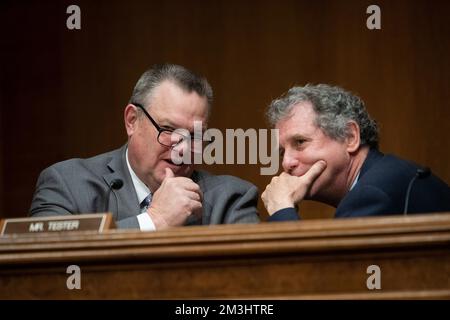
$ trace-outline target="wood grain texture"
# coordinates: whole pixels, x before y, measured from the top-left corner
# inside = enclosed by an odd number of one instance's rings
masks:
[[[340,220],[318,220],[287,223],[263,223],[258,225],[202,226],[179,228],[159,232],[147,233],[117,230],[102,234],[87,232],[35,236],[7,237],[0,239],[0,298],[51,299],[129,299],[253,298],[282,299],[369,299],[450,298],[450,213],[399,217],[367,218]],[[82,272],[82,290],[68,290],[66,286],[66,267],[73,264],[79,265]],[[367,267],[374,264],[380,266],[382,290],[369,291],[366,286]]]

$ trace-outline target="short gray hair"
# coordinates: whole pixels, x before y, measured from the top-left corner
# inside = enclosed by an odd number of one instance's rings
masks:
[[[211,86],[205,78],[196,74],[182,66],[171,64],[159,64],[153,66],[142,74],[135,86],[131,97],[128,103],[138,103],[144,106],[148,103],[151,97],[153,90],[164,81],[167,80],[172,81],[185,91],[189,92],[196,92],[199,96],[207,98],[209,108],[211,107],[213,99],[213,92]]]
[[[274,126],[281,120],[289,116],[294,106],[301,102],[310,102],[317,115],[316,120],[316,125],[328,136],[336,140],[342,140],[347,136],[348,122],[352,120],[356,122],[360,128],[360,133],[361,145],[367,145],[378,150],[378,128],[376,123],[369,115],[362,100],[357,96],[339,87],[324,84],[314,85],[309,84],[303,87],[293,87],[286,93],[279,98],[272,101],[266,113],[269,123]]]

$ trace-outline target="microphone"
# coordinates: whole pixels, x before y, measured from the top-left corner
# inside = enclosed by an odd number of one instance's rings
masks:
[[[406,216],[408,211],[410,192],[411,194],[412,187],[414,183],[417,179],[423,179],[427,177],[431,174],[431,172],[430,168],[426,167],[422,168],[417,168],[416,173],[414,176],[410,181],[407,189],[405,201],[404,210],[403,214]]]
[[[108,212],[109,206],[109,201],[111,194],[112,191],[121,189],[123,185],[123,180],[116,178],[118,179],[113,179],[108,185],[108,190],[105,197],[106,202],[105,200],[104,212]],[[118,212],[118,200],[116,194],[114,193],[115,199],[116,197],[117,210]]]

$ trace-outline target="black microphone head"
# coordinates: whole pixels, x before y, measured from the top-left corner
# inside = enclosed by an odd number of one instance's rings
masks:
[[[418,168],[416,172],[416,176],[420,179],[422,179],[428,177],[431,173],[431,172],[430,168],[426,167],[422,167],[424,168]]]
[[[123,180],[119,179],[113,179],[110,184],[110,186],[112,189],[119,190],[123,185]]]
[[[421,167],[423,168],[418,168],[415,175],[411,178],[407,188],[405,200],[404,211],[404,215],[407,215],[408,211],[408,209],[410,194],[413,184],[417,179],[423,179],[427,177],[431,174],[431,172],[430,168],[426,167]]]

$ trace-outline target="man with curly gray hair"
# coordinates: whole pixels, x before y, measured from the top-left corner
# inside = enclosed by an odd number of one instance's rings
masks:
[[[267,112],[268,121],[279,130],[280,151],[284,172],[274,178],[262,194],[262,199],[268,212],[271,216],[268,221],[297,220],[298,216],[296,208],[303,199],[319,201],[336,207],[335,217],[369,216],[390,214],[450,211],[450,189],[446,183],[426,170],[415,164],[392,155],[385,155],[378,150],[378,130],[376,122],[370,117],[361,99],[344,89],[323,84],[292,88],[285,94],[271,103]]]

